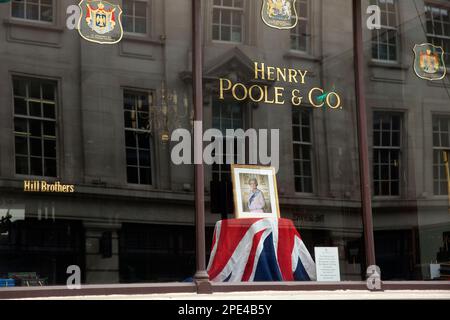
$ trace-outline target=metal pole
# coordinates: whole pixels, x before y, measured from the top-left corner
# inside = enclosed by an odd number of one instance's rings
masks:
[[[357,114],[359,149],[360,175],[362,206],[362,212],[364,235],[366,259],[367,266],[376,265],[374,242],[371,197],[368,152],[367,129],[367,120],[365,94],[364,71],[364,64],[362,18],[362,9],[360,0],[353,0],[353,19],[354,51],[355,73],[355,87]]]
[[[203,134],[203,130],[202,126],[203,120],[203,91],[202,74],[203,70],[202,43],[202,25],[201,0],[192,0],[192,34],[193,52],[192,54],[193,84],[194,120],[194,136],[193,140],[194,146],[194,157],[197,160],[194,165],[195,169],[195,214],[196,248],[196,272],[194,279],[198,285],[202,282],[207,282],[209,279],[206,269],[205,234],[205,220],[204,197],[204,170],[202,158]],[[199,291],[201,290],[199,285]]]

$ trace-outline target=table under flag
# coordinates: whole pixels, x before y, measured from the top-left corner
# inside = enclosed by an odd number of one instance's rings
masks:
[[[311,281],[316,280],[315,264],[292,221],[288,219],[264,218],[266,219],[233,219],[218,221],[215,227],[210,258],[207,270],[211,281],[218,282],[286,281]]]

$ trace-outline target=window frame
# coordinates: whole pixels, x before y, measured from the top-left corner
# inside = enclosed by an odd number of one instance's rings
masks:
[[[442,146],[441,139],[441,134],[445,132],[440,130],[442,125],[440,125],[442,120],[446,120],[448,125],[450,125],[450,115],[446,114],[432,114],[431,118],[432,118],[432,152],[432,193],[433,197],[438,198],[448,198],[448,193],[441,193],[441,177],[440,175],[441,157],[439,157],[439,161],[437,164],[435,161],[435,151],[439,151],[440,153],[447,152],[447,156],[450,157],[450,126],[447,132],[447,136],[449,140],[449,144],[448,147]],[[438,146],[435,145],[434,136],[436,133],[439,134],[440,145]],[[439,122],[439,130],[437,131],[434,130],[434,125],[436,118]],[[438,166],[438,179],[436,179],[435,174],[435,167]],[[438,181],[438,189],[439,193],[436,193],[435,184]],[[447,187],[448,189],[448,182],[446,182]]]
[[[314,139],[313,128],[314,130],[313,121],[313,111],[307,107],[303,106],[298,107],[292,106],[291,125],[292,135],[291,133],[292,145],[292,149],[293,155],[292,159],[294,184],[294,193],[298,195],[307,195],[311,196],[315,194],[316,186],[315,186],[314,157]],[[294,149],[296,145],[303,146],[310,146],[309,154],[310,152],[310,169],[311,173],[310,177],[311,181],[311,192],[297,191],[296,186],[296,179],[301,177],[302,181],[302,186],[304,190],[304,183],[303,179],[308,176],[297,176],[295,173],[295,165],[296,161],[300,161],[303,165],[304,160],[295,158],[295,153]],[[299,141],[295,141],[293,131],[295,127],[301,128],[304,127],[302,124],[294,125],[293,120],[294,113],[295,109],[298,109],[300,113],[304,112],[308,113],[309,122],[309,126],[310,142]]]
[[[289,37],[290,41],[289,46],[289,50],[295,53],[306,54],[311,54],[311,37],[312,31],[311,33],[312,20],[311,9],[312,5],[311,0],[301,0],[297,0],[296,5],[297,14],[298,22],[296,26],[290,30],[290,34]],[[306,21],[306,30],[307,34],[302,36],[306,37],[305,38],[305,50],[298,49],[298,41],[302,35],[297,32],[301,21]],[[298,12],[300,1],[302,1],[307,5],[306,13],[306,17],[302,17],[298,16]],[[296,40],[297,47],[295,48],[292,47],[292,37],[295,36]],[[294,34],[293,31],[297,31]]]
[[[246,1],[242,0],[242,8],[232,6],[232,7],[220,5],[215,5],[214,2],[216,0],[211,0],[211,25],[210,23],[211,40],[213,43],[232,44],[236,45],[237,44],[244,44],[246,40],[245,34],[246,30],[246,25],[245,21],[246,19],[247,5]],[[221,27],[222,25],[221,20],[222,14],[222,10],[225,10],[233,12],[241,12],[241,41],[235,41],[231,40],[232,35],[230,32],[230,41],[221,39]],[[214,24],[214,10],[220,10],[220,20],[219,24]],[[219,39],[214,39],[214,26],[219,26]],[[231,33],[234,26],[233,24],[232,17],[230,17],[231,21],[231,25],[226,25],[231,28]],[[224,1],[220,0],[218,1]]]
[[[132,1],[133,5],[133,15],[126,15],[124,11],[123,16],[123,17],[127,17],[132,19],[133,29],[133,31],[129,31],[125,30],[125,26],[122,22],[123,26],[124,34],[126,35],[139,36],[144,37],[150,35],[151,31],[151,27],[149,21],[149,20],[151,13],[151,1],[147,0],[122,0],[125,1]],[[138,32],[136,32],[136,14],[135,16],[136,8],[136,2],[140,2],[144,3],[146,8],[145,13],[146,28],[144,33]],[[123,1],[122,4],[123,6]]]
[[[433,33],[430,33],[428,29],[428,23],[427,14],[428,8],[432,8],[443,9],[447,10],[449,17],[449,24],[450,22],[450,4],[446,3],[437,3],[433,1],[427,0],[429,1],[424,1],[425,19],[425,25],[427,41],[428,42],[434,45],[436,45],[433,40],[436,39],[443,42],[448,42],[450,48],[450,35],[438,35],[434,34],[434,27],[433,29]],[[446,68],[450,71],[450,51],[446,51],[444,54],[444,58],[446,63]],[[440,15],[440,25],[443,31],[443,26],[442,15]],[[434,21],[433,16],[434,15],[430,14],[431,20],[432,25],[434,26]],[[439,46],[445,50],[445,48],[440,44]]]
[[[223,136],[223,146],[222,144],[223,152],[222,157],[225,163],[221,164],[215,164],[211,165],[211,181],[224,181],[221,176],[225,173],[229,173],[230,181],[231,183],[231,166],[226,164],[226,158],[230,155],[227,151],[227,141],[232,137],[226,136],[226,130],[231,129],[235,130],[240,129],[246,131],[245,120],[245,104],[240,104],[228,98],[224,100],[212,99],[212,108],[214,109],[217,104],[224,105],[229,104],[237,106],[240,108],[241,121],[242,125],[241,128],[222,128],[222,111],[219,117],[214,117],[214,110],[211,115],[211,128],[216,129],[221,131]],[[233,155],[236,163],[236,151],[238,146],[238,142],[235,136],[234,146],[234,150]],[[215,118],[220,120],[219,128],[214,126]],[[230,171],[222,170],[222,166],[230,166]],[[218,180],[214,179],[215,175],[219,176]],[[215,166],[218,166],[219,170],[214,169]],[[231,118],[233,124],[235,118]],[[246,149],[248,149],[246,144]],[[247,157],[247,151],[246,154]]]
[[[403,185],[401,179],[403,167],[403,160],[402,162],[403,155],[404,141],[403,134],[405,119],[404,113],[396,111],[373,110],[372,131],[372,164],[371,168],[372,172],[371,174],[372,182],[372,195],[374,199],[398,199],[402,197]],[[392,151],[398,151],[398,180],[391,180],[391,165],[389,162],[389,176],[388,180],[381,179],[382,175],[381,170],[381,166],[386,165],[386,164],[376,162],[376,160],[374,156],[376,151],[380,152],[384,150],[389,152],[389,159]],[[391,145],[392,143],[392,132],[398,132],[399,136],[399,146],[392,146],[375,145],[375,131],[379,131],[381,145],[382,143],[382,132],[390,132]],[[376,114],[380,114],[384,116],[389,115],[391,122],[391,128],[385,131],[382,127],[382,123],[379,130],[374,130],[375,116]],[[389,194],[376,194],[375,187],[376,182],[380,183],[385,182],[389,182]],[[392,117],[397,116],[399,117],[399,130],[392,130]],[[398,182],[398,194],[392,194],[392,182],[396,181]],[[377,164],[379,167],[379,178],[375,180],[374,171]],[[381,183],[378,189],[382,190]]]
[[[153,90],[140,89],[136,88],[122,87],[122,104],[123,130],[124,134],[123,138],[124,143],[123,146],[125,161],[125,181],[126,185],[134,187],[145,188],[154,188],[156,184],[155,169],[156,163],[154,157],[155,157],[154,153],[156,152],[155,148],[154,137],[154,133],[152,123],[153,120],[152,115],[152,107],[154,107],[155,91]],[[140,174],[139,157],[139,153],[137,153],[137,165],[129,165],[127,159],[127,151],[128,147],[126,143],[126,132],[129,131],[143,133],[149,133],[149,148],[150,156],[149,154],[150,166],[150,184],[140,183]],[[149,100],[149,122],[150,126],[149,130],[137,129],[139,128],[134,129],[126,127],[125,122],[125,93],[130,93],[136,95],[147,95]],[[129,182],[128,177],[128,167],[133,167],[138,169],[138,183]],[[135,136],[136,142],[137,147],[138,145],[138,138],[139,137]],[[138,152],[139,148],[138,146],[135,151]]]
[[[54,25],[56,24],[57,16],[57,10],[58,6],[57,1],[51,0],[52,2],[51,7],[52,9],[52,14],[51,21],[49,21],[41,20],[41,12],[42,6],[43,6],[41,2],[43,0],[37,0],[39,1],[37,5],[38,7],[38,19],[30,19],[26,17],[27,15],[27,1],[30,1],[28,0],[24,0],[23,4],[24,6],[24,17],[17,17],[13,15],[13,6],[16,1],[15,0],[11,0],[10,5],[10,13],[9,15],[11,19],[22,21],[26,21],[34,23],[39,23],[47,25]],[[44,5],[45,7],[49,7],[51,6]]]
[[[29,178],[40,179],[44,178],[48,181],[55,181],[61,177],[62,168],[59,141],[62,139],[58,129],[59,117],[59,113],[58,106],[60,105],[59,94],[60,82],[52,78],[31,76],[19,74],[12,74],[10,78],[11,82],[11,95],[12,101],[11,105],[12,121],[12,144],[14,152],[13,163],[14,177],[19,178]],[[27,140],[27,161],[29,174],[17,173],[17,168],[16,159],[17,153],[15,140],[17,136],[22,136],[16,134],[15,127],[15,119],[25,119],[27,122],[27,131],[29,127],[29,120],[35,120],[40,122],[41,133],[43,129],[42,125],[44,121],[50,121],[55,123],[55,135],[54,139],[55,143],[55,157],[50,159],[55,160],[55,176],[48,176],[44,175],[45,169],[44,160],[46,159],[44,151],[44,136],[41,137],[41,154],[40,158],[42,163],[42,175],[35,175],[31,174],[31,155],[29,139],[30,135],[29,133],[26,134]],[[37,102],[50,104],[50,100],[30,98],[28,98],[28,84],[26,87],[26,97],[18,96],[25,99],[27,103],[27,115],[16,115],[15,108],[15,102],[16,96],[14,93],[14,81],[16,80],[29,81],[34,80],[42,82],[43,81],[53,82],[55,99],[53,103],[54,107],[55,115],[54,119],[44,117],[30,116],[28,114],[28,101],[31,100]],[[40,93],[42,99],[42,84],[40,84]]]
[[[401,20],[399,6],[399,1],[393,0],[395,8],[395,27],[388,25],[381,25],[381,29],[377,29],[371,30],[371,44],[370,51],[371,61],[376,63],[389,64],[399,64],[401,61],[401,27],[399,23]],[[381,42],[379,41],[380,37],[380,34],[384,34],[390,31],[396,31],[396,42],[395,40],[396,55],[395,60],[389,59],[389,51],[386,52],[387,59],[380,59],[380,48]],[[376,42],[377,49],[377,56],[378,57],[374,58],[373,53],[373,47]],[[379,6],[379,0],[372,0],[375,1],[377,6]],[[375,31],[377,33],[377,37],[374,41],[374,35]],[[387,15],[386,20],[390,19],[389,18],[388,12],[386,12]],[[390,45],[386,43],[388,50]],[[381,11],[381,16],[383,15],[383,11]]]

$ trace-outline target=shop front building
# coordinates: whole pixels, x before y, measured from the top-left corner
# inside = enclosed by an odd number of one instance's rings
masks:
[[[195,77],[193,65],[192,0],[111,0],[124,11],[120,17],[124,35],[117,44],[101,44],[83,39],[78,29],[78,4],[68,0],[13,1],[0,4],[0,217],[0,278],[35,276],[40,286],[66,285],[69,265],[80,267],[82,284],[120,284],[190,282],[196,271],[196,220],[194,163],[173,161],[180,140],[176,138],[177,128],[193,134],[195,125],[193,104]],[[242,163],[276,167],[280,216],[292,220],[313,258],[316,247],[337,247],[341,281],[365,281],[367,268],[361,178],[358,89],[355,69],[353,11],[352,0],[289,1],[295,27],[280,29],[264,20],[264,1],[203,0],[201,6],[203,129],[222,133],[223,146],[233,140],[238,147],[241,140],[236,130],[256,129],[258,147],[265,141],[269,147],[264,152],[258,149],[257,163],[251,163],[252,146],[248,135],[244,137],[245,153]],[[365,100],[367,150],[375,257],[383,281],[449,280],[444,271],[434,275],[432,265],[450,263],[450,175],[449,167],[450,133],[450,82],[447,74],[440,80],[420,78],[415,70],[415,46],[424,44],[444,49],[436,64],[442,63],[434,75],[450,67],[450,1],[362,0],[363,95]],[[213,185],[231,184],[231,165],[221,162],[204,165],[206,264],[209,260],[215,224],[225,216],[215,209]],[[367,7],[380,7],[380,25],[369,28]],[[223,149],[212,154],[216,159],[237,158],[236,151]],[[203,150],[213,140],[205,140]]]

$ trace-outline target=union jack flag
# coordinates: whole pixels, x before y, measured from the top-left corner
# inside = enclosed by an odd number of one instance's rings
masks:
[[[311,281],[316,279],[315,263],[291,220],[268,218],[264,219],[233,219],[220,221],[216,223],[214,234],[211,254],[207,270],[211,281],[218,282],[279,281]]]

